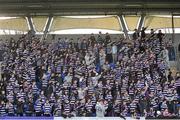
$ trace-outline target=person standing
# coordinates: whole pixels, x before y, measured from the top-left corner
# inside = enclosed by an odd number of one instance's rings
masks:
[[[161,45],[162,45],[162,41],[164,36],[166,36],[161,32],[163,31],[159,30],[157,36],[158,40],[159,38],[160,44]]]
[[[96,43],[96,39],[93,33],[92,33],[90,37],[90,44],[93,48]]]
[[[141,34],[141,40],[144,40],[146,36],[145,29],[146,31],[147,27],[142,27]]]
[[[139,33],[137,29],[134,29],[133,37],[133,41],[134,40],[138,39],[139,35]]]
[[[4,117],[7,113],[6,112],[6,105],[4,101],[1,101],[0,104],[0,117]]]
[[[23,116],[24,110],[24,103],[23,99],[19,98],[17,104],[17,108],[16,113],[17,111],[17,116]]]
[[[112,45],[112,51],[113,61],[114,65],[117,61],[117,47],[115,43]]]
[[[112,63],[112,48],[110,47],[113,47],[109,44],[107,44],[106,51],[106,61],[108,61],[108,63]]]
[[[178,73],[176,73],[176,79],[175,84],[178,96],[180,96],[180,74]]]
[[[31,98],[30,97],[26,103],[26,108],[25,113],[26,111],[26,116],[32,116],[34,112],[34,108],[33,99]]]
[[[15,113],[14,106],[9,100],[6,104],[6,109],[8,113],[8,116],[14,116]]]
[[[97,38],[97,44],[98,42],[101,46],[104,42],[104,38],[103,40],[102,33],[100,31]]]
[[[108,44],[111,43],[111,38],[109,34],[110,33],[106,33],[104,45],[106,48]]]
[[[51,113],[52,107],[48,100],[47,99],[43,107],[44,112],[44,116],[51,116]]]
[[[180,44],[179,42],[178,49],[179,57],[180,59]]]
[[[104,66],[104,64],[106,60],[106,55],[104,49],[101,49],[99,55],[99,59],[101,67],[103,64]]]
[[[38,98],[35,103],[34,109],[35,107],[35,112],[36,116],[41,116],[42,114],[42,102],[40,98]]]
[[[96,116],[99,117],[104,117],[106,109],[107,109],[107,106],[105,106],[103,100],[101,100],[98,102],[97,103],[95,107],[96,111]]]

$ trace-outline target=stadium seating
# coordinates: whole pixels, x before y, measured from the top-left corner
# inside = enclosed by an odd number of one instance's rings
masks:
[[[164,42],[164,33],[159,33],[157,34],[153,33],[150,37],[143,33],[143,37],[138,35],[140,33],[134,33],[135,39],[128,42],[124,39],[114,41],[108,33],[104,38],[101,33],[100,33],[96,39],[92,33],[91,38],[81,38],[78,42],[73,42],[68,39],[58,39],[55,43],[51,43],[39,40],[35,37],[29,38],[23,36],[17,40],[11,39],[8,43],[4,43],[5,53],[4,51],[1,70],[2,79],[0,82],[0,117],[15,116],[36,116],[75,117],[93,117],[97,116],[101,117],[105,116],[112,117],[130,117],[137,118],[144,117],[148,118],[169,117],[179,117],[179,112],[180,80],[179,73],[172,75],[168,62],[167,48],[168,44]]]

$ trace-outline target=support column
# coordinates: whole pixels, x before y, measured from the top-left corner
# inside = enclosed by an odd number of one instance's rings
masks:
[[[120,22],[125,36],[127,40],[128,38],[129,40],[128,30],[126,25],[125,24],[124,16],[122,15],[118,15],[119,17]]]
[[[177,48],[175,49],[175,53],[176,59],[175,57],[176,67],[177,71],[180,71],[180,51],[178,49],[180,43],[178,39],[177,41],[177,37],[175,40],[175,32],[174,19],[175,16],[180,16],[180,14],[173,14],[173,12],[171,17],[172,19],[171,18],[172,24],[172,40],[174,48]]]
[[[47,23],[44,30],[43,38],[41,40],[46,38],[47,36],[48,31],[49,32],[53,18],[53,16],[49,16],[48,21],[47,19]]]
[[[2,62],[0,60],[0,81],[2,81]]]
[[[174,15],[172,13],[172,41],[174,44],[175,39],[174,41],[175,38],[175,34],[174,23]]]
[[[143,26],[144,21],[145,19],[145,15],[143,14],[142,13],[138,26],[137,30],[138,28],[138,31],[141,31],[141,29]]]
[[[35,29],[32,21],[32,17],[28,16],[27,15],[27,20],[31,31],[35,32]]]

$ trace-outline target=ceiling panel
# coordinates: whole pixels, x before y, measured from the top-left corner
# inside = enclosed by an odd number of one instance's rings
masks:
[[[168,28],[172,28],[172,18],[170,17],[164,17],[152,16],[148,16],[145,18],[145,22],[144,26],[148,26],[148,29],[157,29]],[[180,28],[180,18],[174,18],[174,27],[179,28]]]
[[[32,20],[36,31],[39,32],[43,32],[43,30],[46,24],[46,22],[48,18],[49,17],[42,16],[38,16],[40,17],[32,17]]]
[[[51,31],[63,30],[70,29],[105,29],[121,31],[121,29],[119,21],[117,17],[115,16],[111,17],[99,18],[75,18],[59,17],[55,17],[53,22],[52,24]]]
[[[133,31],[136,27],[137,29],[137,25],[140,18],[140,16],[125,16],[125,20],[128,28],[128,30]]]
[[[7,19],[5,20],[1,19],[0,22],[0,29],[5,30],[11,30],[24,31],[28,31],[28,27],[27,22],[25,18],[13,18],[11,19]]]

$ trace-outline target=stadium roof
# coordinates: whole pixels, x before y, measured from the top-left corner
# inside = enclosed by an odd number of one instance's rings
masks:
[[[106,15],[125,14],[129,14],[154,13],[158,13],[163,14],[163,13],[167,14],[167,13],[171,14],[172,12],[176,14],[180,14],[180,1],[178,0],[0,0],[0,15],[3,16],[15,16],[36,15],[99,15],[101,14]]]
[[[172,19],[171,15],[175,16],[174,17],[174,27],[180,29],[180,18],[176,16],[180,16],[180,0],[118,0],[0,0],[0,30],[4,32],[5,31],[9,30],[9,31],[13,30],[18,32],[20,31],[24,32],[34,28],[33,30],[40,33],[44,32],[47,26],[47,31],[52,32],[72,30],[79,29],[100,29],[123,32],[126,27],[129,32],[134,30],[134,28],[138,28],[141,18],[143,18],[142,25],[147,26],[149,30],[150,28],[157,29],[172,29]],[[123,16],[123,20],[120,20],[118,16]],[[124,20],[125,26],[123,29],[122,22]],[[48,27],[48,20],[50,26]],[[52,18],[52,20],[49,19]]]

